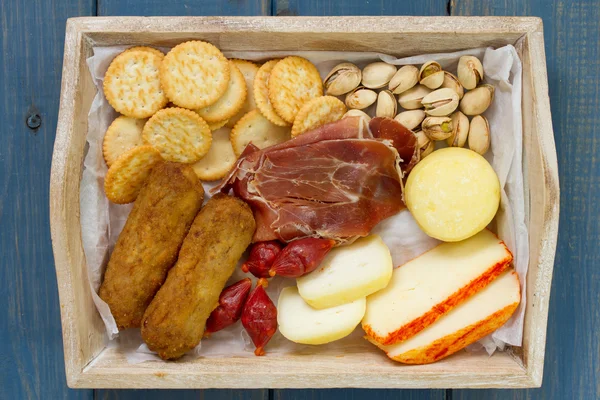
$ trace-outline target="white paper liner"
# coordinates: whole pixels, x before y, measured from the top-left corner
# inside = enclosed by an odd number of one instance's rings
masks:
[[[496,232],[514,254],[514,265],[521,281],[522,301],[517,311],[504,326],[478,343],[469,347],[470,352],[485,348],[490,355],[498,348],[502,350],[505,344],[521,346],[525,302],[525,282],[529,256],[522,160],[521,87],[521,63],[514,47],[510,45],[498,49],[482,48],[452,53],[432,54],[398,59],[389,55],[365,52],[224,52],[227,57],[260,61],[290,55],[300,55],[314,62],[323,78],[338,62],[348,61],[363,67],[368,63],[380,59],[396,65],[414,64],[418,65],[430,60],[437,60],[445,70],[455,73],[459,57],[463,55],[474,55],[483,60],[486,82],[496,86],[495,97],[491,106],[484,114],[490,123],[492,150],[486,155],[499,177],[502,189],[500,210],[495,220]],[[108,258],[131,209],[131,205],[116,205],[109,202],[104,194],[103,183],[107,168],[103,160],[102,141],[105,131],[117,115],[105,99],[102,89],[103,77],[112,59],[129,46],[94,47],[94,55],[86,60],[98,91],[89,112],[86,154],[80,192],[82,238],[93,299],[106,327],[111,346],[119,346],[130,363],[161,359],[144,345],[138,329],[130,329],[119,333],[108,306],[96,295]],[[422,232],[408,211],[404,211],[380,223],[372,232],[379,234],[391,250],[394,265],[398,266],[416,257],[439,243]],[[184,357],[183,361],[199,357],[243,356],[254,357],[250,339],[239,322],[215,334]],[[379,351],[363,339],[363,331],[359,326],[353,334],[341,340],[322,346],[299,345],[284,339],[278,331],[267,347],[269,353],[297,353],[365,351]],[[275,277],[270,282],[267,292],[276,305],[280,288],[294,284],[294,280]],[[232,283],[247,275],[238,268],[228,283]],[[210,184],[205,184],[207,201]]]

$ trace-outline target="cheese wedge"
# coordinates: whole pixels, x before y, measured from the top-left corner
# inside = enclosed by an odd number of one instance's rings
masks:
[[[300,296],[296,287],[286,287],[281,291],[277,306],[278,310],[277,317],[279,329],[283,336],[296,343],[317,345],[331,342],[342,338],[350,334],[360,322],[364,314],[366,306],[365,298],[358,299],[350,303],[330,308],[318,310],[311,307]]]
[[[423,364],[435,362],[460,350],[498,329],[509,319],[520,303],[520,289],[518,277],[514,270],[510,269],[502,274],[485,288],[454,309],[427,328],[402,343],[386,346],[373,342],[375,344],[387,353],[388,357],[396,361],[409,364]]]
[[[433,323],[443,315],[482,289],[505,270],[513,259],[512,255],[504,243],[488,230],[484,230],[474,236],[461,242],[443,243],[413,260],[394,270],[391,281],[386,288],[368,297],[366,314],[362,322],[363,329],[371,339],[381,344],[388,345],[404,341]]]
[[[349,245],[332,249],[316,270],[309,274],[297,279],[298,290],[303,299],[311,306],[319,309],[332,307],[348,303],[367,296],[387,286],[392,276],[393,266],[390,251],[381,238],[375,234],[360,239]]]

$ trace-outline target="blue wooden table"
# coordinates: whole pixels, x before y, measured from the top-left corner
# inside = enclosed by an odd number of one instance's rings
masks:
[[[161,15],[531,15],[543,17],[550,95],[562,191],[560,229],[549,314],[544,381],[542,389],[493,391],[441,390],[305,390],[209,391],[191,390],[175,393],[182,398],[307,399],[376,397],[380,399],[600,399],[600,2],[596,0],[419,0],[16,0],[0,0],[0,13],[2,33],[0,62],[0,208],[0,399],[44,398],[115,399],[173,397],[174,392],[109,390],[70,390],[65,386],[59,306],[48,222],[48,185],[59,99],[65,20],[72,16]]]

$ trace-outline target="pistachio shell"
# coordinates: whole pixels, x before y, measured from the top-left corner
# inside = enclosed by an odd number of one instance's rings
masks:
[[[428,145],[428,143],[432,140],[422,131],[417,131],[416,133],[415,131],[415,136],[417,139],[417,146],[421,149]]]
[[[476,115],[471,121],[469,130],[468,141],[468,145],[470,149],[482,155],[484,155],[488,150],[491,142],[489,124],[486,118],[480,115]]]
[[[460,110],[467,115],[479,115],[486,111],[493,99],[494,95],[494,86],[488,84],[484,84],[466,93],[465,94],[460,102]]]
[[[351,63],[341,63],[334,67],[324,80],[324,86],[326,89],[326,94],[335,96],[344,94],[356,88],[360,83],[362,76],[361,70],[355,65]]]
[[[453,147],[463,147],[467,139],[469,131],[469,122],[468,117],[461,112],[457,111],[451,115],[453,127],[453,131],[451,136],[447,138],[447,142],[448,146]]]
[[[431,153],[434,149],[435,145],[433,141],[422,131],[417,131],[415,135],[417,139],[417,146],[420,152],[420,159],[422,159]]]
[[[398,102],[404,109],[409,110],[419,109],[424,106],[420,103],[424,97],[432,91],[428,88],[422,85],[417,85],[412,88],[405,91],[398,96]]]
[[[411,65],[405,65],[398,70],[391,79],[389,83],[389,89],[395,94],[399,94],[413,87],[418,83],[419,75],[419,70],[415,66]]]
[[[357,116],[365,118],[368,123],[371,119],[371,117],[364,112],[360,110],[356,109],[349,109],[342,117],[342,119],[348,117],[353,117]]]
[[[425,134],[432,140],[444,140],[448,138],[453,132],[453,128],[452,119],[449,117],[426,117],[422,124],[422,129]]]
[[[422,103],[425,108],[425,113],[430,116],[446,116],[451,114],[458,107],[459,101],[459,96],[454,90],[447,88],[441,88],[443,89],[438,89],[430,93],[422,99]]]
[[[442,84],[440,88],[449,88],[453,90],[459,95],[459,99],[462,99],[464,94],[464,89],[463,87],[456,76],[449,72],[445,71],[444,72],[444,79]]]
[[[426,149],[421,150],[421,154],[420,155],[421,159],[422,159],[429,155],[434,151],[435,147],[435,143],[432,141],[430,141],[428,145],[424,148]]]
[[[376,117],[385,117],[394,118],[396,114],[397,110],[397,103],[395,98],[391,91],[387,90],[382,90],[384,91],[379,92],[377,101],[376,112]]]
[[[435,61],[430,61],[422,65],[419,74],[419,83],[431,89],[439,88],[442,84],[444,79],[444,73],[439,63]]]
[[[484,78],[484,74],[483,67],[480,60],[476,57],[472,56],[462,56],[459,60],[457,71],[458,80],[462,84],[464,88],[470,90],[475,88]]]
[[[374,91],[360,86],[348,93],[345,99],[345,102],[348,108],[353,109],[362,109],[366,108],[372,104],[377,100],[377,93]]]
[[[414,130],[419,127],[426,116],[425,111],[419,109],[415,110],[405,111],[398,114],[394,119],[399,122],[408,129],[415,131]]]
[[[382,62],[376,62],[368,65],[363,69],[362,74],[362,86],[373,89],[381,88],[387,85],[396,72],[397,69],[396,66]]]

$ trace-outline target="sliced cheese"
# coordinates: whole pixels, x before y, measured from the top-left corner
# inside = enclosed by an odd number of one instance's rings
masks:
[[[367,298],[367,309],[362,325],[368,337],[379,343],[389,345],[405,340],[430,325],[447,312],[483,288],[507,268],[512,259],[512,255],[503,242],[487,229],[468,239],[460,242],[443,243],[413,260],[394,270],[391,281],[386,288],[372,295]]]
[[[364,315],[366,304],[365,298],[358,299],[350,303],[330,308],[318,310],[307,304],[300,296],[296,287],[287,287],[281,291],[278,302],[278,313],[277,317],[279,329],[283,336],[292,341],[298,343],[315,345],[328,343],[342,338],[350,334],[357,326]]]
[[[438,150],[419,162],[409,175],[404,192],[406,205],[423,231],[430,236],[443,241],[460,241],[472,236],[486,227],[496,214],[500,199],[500,185],[497,175],[485,158],[473,151],[462,148],[453,147]]]
[[[505,272],[485,288],[454,309],[427,328],[404,342],[388,346],[378,345],[391,358],[402,363],[415,364],[422,364],[434,362],[452,354],[496,330],[506,322],[515,311],[520,301],[520,290],[519,281],[516,273],[511,269]]]
[[[350,245],[332,249],[316,270],[309,274],[297,279],[298,290],[303,299],[314,308],[322,309],[348,303],[367,296],[387,286],[392,275],[393,267],[390,251],[381,238],[375,234],[356,241]]]

